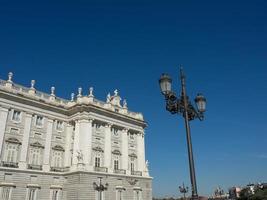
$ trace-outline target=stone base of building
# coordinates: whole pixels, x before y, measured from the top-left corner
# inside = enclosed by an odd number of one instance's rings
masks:
[[[20,170],[16,169],[0,168],[0,187],[7,185],[12,186],[11,200],[22,200],[26,199],[29,188],[33,187],[38,188],[37,193],[36,200],[52,200],[53,190],[59,191],[59,200],[99,200],[99,194],[94,185],[99,185],[100,178],[103,185],[107,186],[107,190],[104,191],[102,195],[102,200],[113,200],[120,199],[118,195],[121,195],[121,200],[131,200],[135,199],[146,200],[152,200],[152,179],[143,177],[122,175],[117,175],[105,173],[99,173],[80,171],[62,173],[52,172],[44,172],[32,170]]]

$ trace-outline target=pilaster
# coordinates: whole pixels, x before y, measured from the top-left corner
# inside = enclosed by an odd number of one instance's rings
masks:
[[[122,169],[126,170],[126,174],[129,174],[128,165],[128,155],[129,157],[128,152],[128,129],[124,128],[126,129],[123,129],[121,133],[122,145]]]
[[[8,114],[8,108],[0,107],[0,155],[2,155],[2,150],[4,137],[5,133],[6,125]]]
[[[51,119],[48,119],[47,122],[47,129],[45,145],[44,154],[43,166],[43,170],[47,172],[50,171],[50,156],[51,148],[51,144],[53,129],[53,122],[55,122]]]
[[[77,165],[78,163],[77,154],[80,150],[79,145],[79,139],[80,125],[78,120],[76,120],[75,123],[74,137],[73,152],[73,156],[72,160],[73,158],[72,164],[73,164],[72,168],[74,169]]]
[[[71,147],[71,140],[73,132],[73,127],[72,125],[68,123],[66,126],[66,140],[65,147],[64,162],[64,166],[66,167],[70,166],[71,162],[71,151],[70,153]]]
[[[144,172],[146,167],[145,166],[145,153],[144,138],[144,134],[145,133],[141,132],[137,134],[137,168],[138,166],[137,170],[143,172]]]
[[[83,119],[79,120],[80,127],[79,136],[79,145],[81,149],[83,156],[83,164],[85,164],[86,169],[92,169],[92,166],[90,165],[91,161],[92,143],[92,121],[94,120],[87,118],[89,119]]]
[[[105,141],[104,158],[104,166],[108,168],[109,171],[111,168],[111,124],[106,124],[105,127]]]
[[[23,135],[21,150],[19,165],[19,168],[22,169],[26,169],[27,167],[27,159],[29,143],[29,138],[31,129],[32,119],[32,113],[26,113],[25,116],[25,121]]]

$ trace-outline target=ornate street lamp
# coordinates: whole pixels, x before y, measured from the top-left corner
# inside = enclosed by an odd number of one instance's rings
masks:
[[[183,194],[184,198],[184,200],[186,199],[186,194],[188,191],[188,187],[185,187],[183,182],[183,186],[179,186],[179,191]]]
[[[173,92],[171,88],[172,80],[170,76],[166,74],[162,74],[159,80],[160,88],[162,93],[165,97],[166,103],[166,109],[173,114],[180,114],[184,117],[186,130],[187,143],[189,162],[190,176],[192,192],[192,199],[198,199],[197,187],[195,173],[193,154],[190,129],[189,121],[193,120],[197,118],[202,121],[204,118],[204,113],[206,109],[206,99],[202,94],[198,94],[196,98],[195,97],[196,109],[189,100],[189,97],[186,95],[185,78],[182,68],[180,68],[180,74],[181,84],[182,88],[180,96],[178,96]]]
[[[99,177],[99,183],[98,185],[95,181],[93,184],[94,189],[97,191],[98,191],[99,197],[99,198],[97,199],[102,200],[102,192],[108,189],[108,184],[107,182],[104,186],[102,183],[102,177]]]

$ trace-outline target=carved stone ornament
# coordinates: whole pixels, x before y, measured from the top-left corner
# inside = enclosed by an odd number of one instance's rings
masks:
[[[134,185],[139,181],[136,179],[130,178],[128,179],[127,180],[130,185]]]
[[[104,150],[100,147],[94,147],[93,150],[95,151],[102,152],[103,154]]]

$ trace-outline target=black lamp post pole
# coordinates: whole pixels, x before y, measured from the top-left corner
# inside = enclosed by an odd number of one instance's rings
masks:
[[[184,75],[182,70],[180,70],[181,82],[182,87],[182,91],[181,98],[183,99],[184,105],[184,114],[186,133],[187,142],[188,154],[189,162],[190,176],[192,192],[192,199],[198,199],[197,187],[196,180],[194,164],[193,152],[191,139],[191,135],[189,122],[188,111],[188,105],[186,93],[185,79],[185,75]]]
[[[204,118],[204,113],[206,109],[206,98],[200,93],[196,96],[195,101],[197,108],[190,102],[188,96],[186,95],[185,76],[181,67],[180,72],[181,86],[182,88],[180,96],[176,96],[176,94],[172,91],[171,87],[172,81],[171,77],[167,74],[162,74],[159,80],[159,82],[162,94],[165,96],[166,104],[166,109],[172,114],[181,114],[185,121],[187,144],[189,163],[190,176],[192,192],[192,197],[190,198],[194,200],[198,199],[197,187],[196,180],[193,153],[191,137],[189,121],[199,118],[198,119],[202,121]]]

